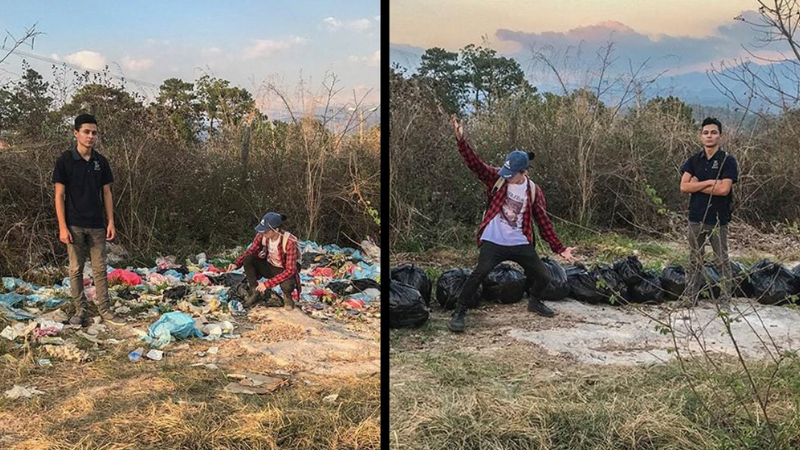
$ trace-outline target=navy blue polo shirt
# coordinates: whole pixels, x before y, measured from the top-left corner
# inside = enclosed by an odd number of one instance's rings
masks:
[[[738,180],[738,165],[734,156],[720,149],[709,159],[702,150],[687,159],[681,168],[681,174],[688,173],[695,177],[700,181],[715,179],[721,180],[728,178],[735,184]],[[726,226],[730,220],[731,212],[730,208],[732,195],[722,196],[714,196],[700,192],[690,194],[689,215],[689,221],[714,225],[718,223]]]
[[[65,209],[67,225],[89,228],[106,228],[102,187],[113,182],[113,176],[109,163],[105,157],[93,149],[89,161],[84,160],[75,148],[62,153],[56,162],[52,178],[52,183],[60,183],[65,185]]]

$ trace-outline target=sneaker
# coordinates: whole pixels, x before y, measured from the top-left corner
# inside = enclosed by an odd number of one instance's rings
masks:
[[[123,318],[119,317],[115,315],[109,311],[107,311],[100,314],[100,317],[104,320],[102,321],[114,325],[120,326],[125,324],[128,322]]]
[[[530,298],[528,302],[527,308],[528,312],[534,312],[542,316],[547,317],[552,317],[556,314],[552,309],[548,307],[538,299],[534,298]]]
[[[80,314],[76,314],[72,316],[69,320],[69,325],[76,326],[82,326],[84,322],[85,318],[85,317],[82,313]]]
[[[453,332],[463,332],[465,329],[465,322],[466,308],[457,307],[451,316],[451,320],[449,324],[449,329]]]

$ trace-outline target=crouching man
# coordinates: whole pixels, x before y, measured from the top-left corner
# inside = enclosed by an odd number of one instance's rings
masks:
[[[276,286],[281,285],[284,308],[290,310],[294,308],[294,302],[292,296],[294,290],[300,292],[299,265],[298,259],[299,251],[297,238],[281,227],[287,216],[269,211],[255,228],[256,235],[247,251],[228,266],[227,271],[235,270],[243,266],[247,280],[249,292],[243,303],[247,307],[251,307],[263,298],[267,298],[264,294]],[[267,278],[262,284],[257,281],[262,278]]]

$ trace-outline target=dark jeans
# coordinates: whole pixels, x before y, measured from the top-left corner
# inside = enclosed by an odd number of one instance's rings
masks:
[[[69,261],[69,272],[71,293],[76,310],[79,314],[86,311],[87,301],[84,290],[83,277],[84,266],[87,256],[90,256],[96,295],[95,304],[102,310],[108,309],[109,303],[108,287],[106,267],[106,228],[87,228],[70,226],[68,227],[73,239],[73,243],[67,245]]]
[[[699,292],[704,284],[710,282],[705,278],[704,261],[705,246],[710,243],[715,256],[715,263],[721,278],[721,299],[724,303],[730,300],[732,289],[732,272],[728,254],[728,248],[727,241],[728,229],[727,225],[713,225],[701,223],[689,222],[688,239],[690,246],[690,262],[687,274],[687,284],[686,295],[690,301],[696,302]]]
[[[257,287],[259,278],[271,278],[281,273],[285,269],[271,265],[267,260],[259,258],[253,254],[247,254],[243,261],[243,265],[248,284],[251,289]],[[280,284],[284,296],[287,295],[291,298],[291,294],[296,286],[296,277],[292,277]]]
[[[500,263],[507,260],[515,262],[522,266],[526,277],[526,288],[532,298],[538,298],[540,294],[546,287],[550,280],[549,272],[539,257],[533,244],[510,246],[501,246],[485,240],[481,246],[477,265],[467,280],[463,288],[458,302],[461,307],[475,304],[473,300],[479,286],[485,277]]]

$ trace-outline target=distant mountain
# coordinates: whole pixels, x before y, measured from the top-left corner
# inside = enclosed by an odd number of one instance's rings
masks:
[[[649,98],[657,96],[665,97],[671,95],[679,98],[688,104],[701,105],[708,107],[729,107],[735,112],[736,104],[722,93],[713,83],[705,71],[700,71],[671,76],[664,76],[645,89],[645,96]],[[390,65],[398,64],[413,73],[419,64],[420,58],[426,49],[402,44],[390,44]],[[779,81],[787,92],[798,92],[800,88],[797,81],[792,75],[796,71],[800,71],[796,64],[791,61],[783,63],[774,63],[773,66],[779,74]],[[749,90],[748,85],[723,76],[718,77],[726,88],[743,98]],[[542,83],[535,80],[529,80],[541,92],[562,93],[562,89],[559,85]],[[622,94],[621,89],[612,90],[608,92],[603,101],[612,102]],[[757,109],[761,108],[767,109],[769,104],[755,98],[750,108]],[[732,75],[742,66],[735,66],[725,70],[722,75]],[[768,66],[755,66],[756,70],[762,73],[766,73]],[[572,90],[581,86],[576,85],[567,87]]]

